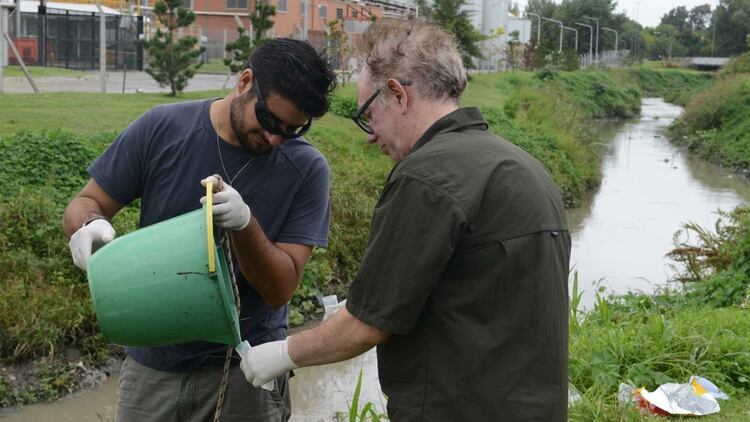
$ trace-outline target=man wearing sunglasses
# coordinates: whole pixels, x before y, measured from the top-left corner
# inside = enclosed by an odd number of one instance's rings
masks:
[[[439,28],[414,21],[381,19],[364,33],[364,65],[357,86],[359,108],[352,118],[371,142],[396,161],[375,209],[367,248],[344,308],[318,327],[286,339],[253,347],[240,364],[248,380],[258,386],[291,368],[328,363],[350,358],[377,345],[379,380],[387,401],[388,417],[393,421],[566,421],[567,406],[567,279],[571,242],[560,192],[541,163],[519,148],[489,132],[487,124],[478,108],[458,106],[468,80],[454,38]]]
[[[113,239],[116,233],[109,222],[122,207],[140,197],[140,228],[199,208],[205,192],[204,183],[210,179],[215,182],[214,225],[231,233],[234,267],[241,303],[240,328],[242,339],[253,345],[286,338],[288,303],[298,285],[312,248],[327,245],[329,219],[329,174],[327,162],[317,149],[303,139],[314,119],[325,114],[336,79],[325,56],[317,53],[308,43],[289,39],[275,39],[255,49],[233,90],[225,98],[185,102],[154,107],[128,126],[100,158],[88,169],[92,179],[71,202],[65,212],[64,225],[75,264],[84,270],[92,250]],[[117,421],[213,421],[227,346],[205,341],[160,347],[143,348],[129,347],[119,382]],[[221,421],[285,421],[291,416],[287,372],[274,378],[271,390],[255,389],[244,380],[236,355],[229,369],[229,380],[223,404]]]

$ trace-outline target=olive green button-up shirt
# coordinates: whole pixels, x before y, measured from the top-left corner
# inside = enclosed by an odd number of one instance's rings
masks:
[[[541,163],[519,148],[489,132],[484,118],[477,108],[460,108],[437,121],[417,142],[409,155],[395,165],[375,209],[369,241],[361,266],[348,294],[347,309],[361,321],[394,334],[377,348],[379,375],[383,391],[388,397],[388,416],[394,421],[562,421],[566,419],[568,378],[567,373],[568,307],[567,280],[570,252],[570,238],[560,193]]]

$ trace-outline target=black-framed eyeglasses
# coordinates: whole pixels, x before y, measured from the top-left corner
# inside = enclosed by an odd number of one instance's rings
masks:
[[[370,104],[374,101],[377,96],[381,93],[382,89],[378,88],[358,110],[353,113],[351,117],[354,122],[364,131],[368,134],[373,134],[374,132],[369,124],[369,120],[365,113]],[[413,82],[410,80],[396,80],[403,86],[410,86]]]
[[[313,119],[310,117],[304,125],[290,128],[292,130],[286,130],[280,121],[268,108],[265,102],[258,77],[254,73],[253,78],[254,80],[253,84],[256,95],[255,111],[256,117],[263,128],[268,132],[275,135],[279,135],[285,139],[290,139],[300,137],[309,130]]]

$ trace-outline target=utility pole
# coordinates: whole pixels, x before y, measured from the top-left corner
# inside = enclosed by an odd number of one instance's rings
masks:
[[[596,33],[595,38],[596,36],[595,45],[595,60],[598,64],[599,58],[599,51],[598,47],[599,37],[599,20],[600,19],[587,16],[583,16],[583,18],[592,20],[596,21]]]
[[[529,15],[537,17],[538,21],[537,30],[537,47],[538,49],[541,44],[540,32],[541,30],[541,19],[540,15],[534,13],[528,12],[527,11],[527,15]]]
[[[562,52],[563,34],[563,24],[561,21],[549,18],[543,17],[540,19],[545,20],[556,23],[560,25],[560,32],[559,47],[558,52],[560,53]]]
[[[672,57],[672,28],[670,25],[669,34],[669,41],[668,54],[669,60],[671,63]]]
[[[575,41],[574,46],[575,44],[574,50],[577,54],[578,48],[578,32],[575,28],[564,26],[563,27],[563,28],[569,30],[574,31],[575,35]]]
[[[589,28],[590,32],[589,54],[588,60],[589,60],[588,66],[592,64],[591,63],[593,56],[593,34],[594,28],[590,25],[576,22],[575,24]]]
[[[711,57],[714,57],[714,53],[715,39],[717,22],[716,18],[718,10],[718,6],[716,2],[715,1],[715,6],[713,10],[712,17],[712,30],[711,51]]]
[[[16,39],[20,38],[21,36],[21,0],[16,0],[15,17],[15,33]]]
[[[632,45],[632,49],[637,52],[640,53],[639,48],[640,50],[640,43],[639,45],[640,38],[640,34],[635,34],[634,39]],[[639,9],[640,1],[636,1],[635,14],[635,21],[637,22],[639,15]]]

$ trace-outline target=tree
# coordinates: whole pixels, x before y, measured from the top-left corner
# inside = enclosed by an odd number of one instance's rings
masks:
[[[685,6],[680,6],[670,10],[667,14],[663,15],[661,19],[661,25],[668,25],[675,29],[676,31],[681,32],[687,29],[692,29],[688,21],[690,14]]]
[[[433,9],[430,1],[424,0],[416,0],[415,4],[417,8],[419,16],[431,21],[431,17],[433,13]]]
[[[750,31],[750,1],[746,0],[721,0],[714,13],[714,22],[716,38],[715,39],[715,54],[718,56],[726,56],[739,54],[747,50],[747,46],[745,43],[745,37]]]
[[[702,5],[696,7],[689,11],[683,6],[678,7],[671,10],[661,18],[661,23],[657,29],[660,33],[667,34],[671,34],[671,39],[673,46],[673,56],[691,55],[692,56],[699,55],[708,48],[708,39],[709,39],[706,27],[710,19],[710,5]]]
[[[142,42],[149,55],[149,61],[145,71],[155,79],[162,87],[169,86],[171,90],[171,95],[174,96],[181,92],[187,86],[188,80],[194,76],[196,69],[202,64],[193,62],[205,51],[204,47],[196,47],[198,40],[192,36],[184,36],[175,41],[175,29],[189,26],[195,19],[194,12],[180,7],[183,0],[158,0],[155,5],[153,11],[161,25],[151,39],[146,39]]]
[[[271,17],[276,15],[276,11],[275,6],[268,3],[264,3],[260,0],[258,0],[253,14],[249,16],[251,22],[255,33],[254,36],[254,45],[257,46],[266,41],[266,30],[273,28],[274,23]]]
[[[462,8],[466,4],[466,0],[435,0],[432,12],[427,18],[455,35],[461,49],[465,67],[470,68],[474,67],[472,59],[474,57],[482,58],[479,43],[486,38],[471,24],[469,12]]]
[[[505,52],[505,56],[506,66],[510,67],[511,71],[515,71],[519,61],[519,54],[518,50],[521,44],[519,40],[519,31],[516,30],[510,33],[508,38],[507,45]]]
[[[343,22],[337,19],[328,22],[325,35],[326,37],[329,55],[332,59],[334,68],[340,70],[344,85],[348,82],[350,75],[348,67],[348,62],[354,51],[349,39],[348,35],[343,29]]]
[[[273,27],[274,23],[270,18],[276,15],[275,6],[268,4],[258,2],[254,13],[249,16],[254,32],[254,36],[252,40],[245,32],[243,27],[238,26],[237,30],[239,34],[238,39],[226,45],[225,50],[232,56],[228,59],[224,59],[224,63],[229,67],[232,73],[236,73],[243,69],[247,61],[256,47],[268,40],[265,36],[267,30]]]
[[[711,21],[712,12],[711,11],[711,6],[708,4],[698,6],[694,7],[689,13],[688,21],[690,26],[693,31],[702,31],[708,28]]]
[[[500,65],[504,58],[504,48],[502,44],[499,40],[501,36],[505,34],[505,29],[501,26],[493,30],[490,30],[485,39],[486,43],[487,58],[491,69],[496,64],[499,71]],[[495,61],[493,63],[493,57]]]
[[[508,12],[512,15],[516,17],[520,17],[520,9],[519,5],[517,1],[514,1],[513,3],[509,5],[508,10],[509,8]]]
[[[595,27],[596,23],[592,20],[585,20],[583,16],[593,17],[599,20],[599,26],[611,28],[618,31],[622,40],[624,34],[623,27],[630,21],[624,14],[615,12],[617,4],[617,0],[565,0],[558,4],[551,0],[529,0],[526,11],[535,13],[548,18],[552,18],[563,22],[569,26],[573,26],[578,21]],[[558,50],[560,33],[559,25],[548,22],[543,22],[539,45],[542,57],[551,57]],[[614,35],[600,29],[599,49],[600,53],[606,50],[614,50]],[[590,36],[580,36],[578,47],[580,51],[588,51]],[[564,45],[565,50],[572,50],[574,46],[573,38],[568,31],[564,36],[564,40],[569,40]],[[580,30],[584,30],[585,35],[589,33],[587,28],[574,26]]]
[[[237,73],[243,69],[254,48],[254,44],[250,38],[246,35],[243,27],[238,26],[237,30],[239,34],[238,38],[233,42],[229,43],[225,46],[225,50],[230,54],[230,59],[224,59],[224,64],[230,68],[231,73]]]
[[[540,54],[536,38],[532,38],[525,46],[521,58],[521,62],[524,70],[532,70],[540,67],[544,64],[543,59]]]

